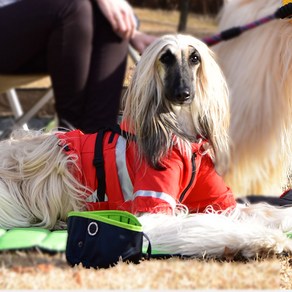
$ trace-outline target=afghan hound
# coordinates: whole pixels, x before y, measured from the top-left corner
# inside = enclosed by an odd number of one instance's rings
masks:
[[[240,255],[249,258],[261,253],[279,253],[292,250],[292,241],[284,234],[292,230],[291,208],[276,208],[267,204],[245,205],[237,204],[231,191],[218,173],[224,173],[229,164],[228,135],[229,122],[228,91],[224,77],[210,49],[198,39],[183,35],[166,35],[158,39],[147,48],[137,66],[125,97],[123,119],[120,125],[101,130],[95,134],[85,134],[79,131],[45,133],[39,132],[14,132],[11,138],[0,143],[0,227],[5,228],[36,226],[52,229],[60,227],[66,220],[69,211],[115,209],[128,211],[137,215],[155,250],[165,253],[204,257],[219,257]]]
[[[230,137],[232,141],[231,154],[231,162],[229,172],[225,175],[225,180],[238,195],[255,194],[273,195],[282,193],[289,183],[288,179],[291,175],[292,111],[292,25],[290,20],[285,19],[272,21],[253,30],[246,32],[238,37],[214,46],[218,61],[226,77],[230,92],[230,109],[231,113],[230,132]],[[219,27],[220,31],[236,26],[243,25],[265,16],[273,14],[281,5],[281,1],[271,0],[226,0],[220,14]],[[284,5],[290,1],[283,1]]]

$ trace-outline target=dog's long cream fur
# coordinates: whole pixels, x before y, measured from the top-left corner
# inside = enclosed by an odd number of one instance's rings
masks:
[[[137,141],[140,150],[139,157],[148,153],[150,163],[158,162],[162,155],[177,142],[182,152],[189,152],[190,142],[195,140],[197,133],[210,141],[210,149],[213,153],[215,163],[221,169],[226,168],[228,159],[228,139],[227,132],[229,123],[228,92],[224,78],[209,49],[200,41],[189,36],[174,36],[170,35],[161,38],[152,44],[142,56],[128,90],[125,103],[124,120],[131,121],[130,129],[135,131]],[[75,155],[65,155],[54,133],[45,134],[39,132],[17,133],[9,140],[0,142],[0,227],[4,228],[36,226],[55,228],[65,221],[68,211],[84,209],[86,194],[93,191],[81,185],[75,178],[75,174],[79,172]],[[221,257],[239,254],[247,258],[253,257],[259,254],[279,253],[292,250],[291,240],[286,237],[285,232],[292,232],[292,223],[291,208],[284,209],[261,204],[253,206],[238,205],[235,209],[217,213],[211,207],[206,214],[190,214],[178,211],[178,215],[144,214],[139,217],[145,233],[150,237],[152,248],[159,252],[205,257]],[[180,102],[173,102],[166,96],[164,83],[168,72],[167,66],[163,65],[169,57],[174,58],[177,65],[175,74],[182,77],[179,96]],[[193,54],[189,65],[184,61],[184,57]],[[162,63],[160,57],[166,53]],[[188,83],[183,76],[188,76]],[[153,154],[157,159],[151,160]],[[167,143],[162,144],[160,140]]]
[[[163,251],[170,254],[179,254],[187,256],[195,256],[207,258],[229,258],[233,259],[238,257],[251,258],[258,256],[267,256],[281,253],[284,251],[291,251],[292,245],[292,240],[287,238],[283,232],[291,229],[292,220],[291,217],[291,210],[276,209],[275,207],[267,206],[261,204],[255,207],[243,207],[239,206],[233,212],[219,215],[211,211],[209,214],[182,214],[178,216],[154,215],[144,215],[140,220],[143,226],[145,233],[149,235],[154,250]]]
[[[231,154],[231,167],[225,178],[237,194],[259,194],[278,195],[282,193],[290,173],[292,157],[291,153],[292,131],[292,55],[291,51],[292,43],[292,23],[288,19],[282,20],[278,19],[246,32],[231,40],[219,43],[214,49],[218,56],[218,60],[226,76],[231,95],[231,117],[230,136],[233,143]],[[220,31],[236,26],[243,25],[265,16],[272,14],[281,6],[281,1],[273,0],[230,0],[225,2],[220,18],[219,27]]]
[[[52,229],[61,222],[66,220],[68,212],[72,210],[81,210],[84,206],[84,200],[86,189],[76,179],[72,174],[72,169],[76,168],[75,162],[76,157],[64,155],[62,148],[58,146],[59,142],[55,135],[32,131],[28,132],[16,131],[9,140],[0,143],[0,221],[0,226],[5,228],[37,226]]]

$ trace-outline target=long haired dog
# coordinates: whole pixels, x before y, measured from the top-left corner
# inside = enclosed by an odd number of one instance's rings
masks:
[[[153,166],[157,166],[162,157],[167,154],[173,143],[173,137],[176,137],[176,143],[182,152],[186,151],[191,157],[191,150],[190,143],[198,136],[208,139],[214,160],[216,156],[216,165],[223,173],[228,165],[229,155],[228,136],[229,118],[228,91],[225,80],[211,53],[203,43],[189,36],[179,37],[169,36],[161,39],[155,46],[149,47],[136,70],[132,83],[128,89],[124,114],[124,118],[128,120],[136,135],[140,153],[147,157]]]
[[[287,179],[291,171],[292,111],[292,55],[291,51],[292,41],[292,23],[288,20],[276,20],[249,31],[234,39],[221,43],[214,47],[219,62],[227,80],[230,91],[230,108],[231,112],[230,135],[233,145],[231,151],[231,162],[230,169],[225,178],[226,182],[232,187],[235,192],[242,195],[249,194],[265,194],[272,195],[282,193],[287,184]],[[274,13],[281,5],[281,1],[273,0],[227,0],[224,5],[220,15],[219,27],[220,31],[236,26],[246,24],[260,18]]]
[[[126,96],[123,121],[121,125],[123,132],[103,132],[103,151],[105,178],[105,197],[96,202],[92,202],[101,192],[95,190],[100,188],[101,180],[97,182],[92,161],[95,146],[102,132],[85,136],[80,131],[49,133],[30,132],[23,135],[16,133],[8,140],[0,142],[0,226],[4,228],[38,226],[49,228],[59,227],[61,222],[66,220],[68,212],[72,210],[83,210],[90,207],[128,210],[139,216],[145,232],[150,238],[153,249],[165,253],[207,257],[221,257],[239,254],[247,258],[255,256],[259,253],[279,253],[292,250],[292,243],[285,233],[292,230],[291,208],[282,209],[262,204],[251,206],[236,205],[231,191],[214,169],[214,165],[223,173],[228,161],[228,138],[227,134],[229,121],[228,96],[225,79],[207,46],[193,37],[180,35],[168,35],[158,39],[147,48],[138,64]]]

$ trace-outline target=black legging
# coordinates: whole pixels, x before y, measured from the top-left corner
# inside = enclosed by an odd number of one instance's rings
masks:
[[[76,128],[80,129],[87,133],[96,132],[99,128],[116,123],[127,58],[128,42],[121,39],[115,35],[109,23],[102,14],[94,1],[86,0],[23,0],[0,8],[0,72],[13,74],[34,73],[48,73],[51,78],[55,96],[56,111],[60,122],[58,125],[68,127],[66,121]]]

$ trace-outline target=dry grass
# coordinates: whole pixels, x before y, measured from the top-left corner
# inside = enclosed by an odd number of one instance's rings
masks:
[[[165,260],[157,260],[145,261],[138,265],[121,263],[110,269],[90,270],[79,267],[72,268],[67,265],[64,254],[59,254],[52,256],[34,252],[14,252],[10,253],[1,253],[0,258],[1,263],[0,272],[0,289],[116,289],[120,290],[133,289],[181,289],[288,289],[292,289],[292,257],[273,258],[244,262],[223,261],[181,260],[176,258]],[[141,30],[158,35],[166,33],[175,33],[179,16],[177,12],[154,11],[145,9],[135,9],[141,23]],[[187,32],[200,38],[212,34],[216,31],[216,24],[214,19],[190,14]],[[128,75],[130,77],[133,64],[130,64]],[[41,86],[48,83],[47,79]],[[32,88],[40,84],[33,84]]]
[[[140,29],[148,33],[159,35],[169,33],[176,33],[179,20],[179,12],[175,11],[153,10],[147,9],[134,9],[139,18],[141,23]],[[216,31],[216,22],[213,18],[206,16],[199,15],[190,13],[188,18],[187,29],[185,33],[189,33],[199,38],[206,36],[208,36]]]
[[[9,253],[1,255],[0,282],[0,289],[115,289],[119,290],[142,289],[159,289],[159,290],[170,289],[178,290],[201,289],[291,289],[290,276],[291,278],[291,268],[287,258],[279,259],[275,258],[264,260],[258,260],[247,262],[208,261],[196,260],[181,260],[177,258],[145,261],[138,265],[121,263],[114,267],[109,269],[85,269],[80,266],[72,268],[67,265],[63,254],[59,254],[54,256],[50,256],[35,252],[26,253]]]

